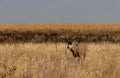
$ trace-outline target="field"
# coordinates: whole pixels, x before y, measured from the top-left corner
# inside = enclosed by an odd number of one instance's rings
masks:
[[[45,24],[40,25],[38,24],[23,24],[19,25],[11,24],[1,24],[0,27],[1,34],[0,35],[1,42],[0,43],[0,78],[119,78],[120,76],[120,42],[119,44],[120,37],[119,39],[120,31],[120,25],[118,24],[58,24],[60,25],[54,24],[47,25]],[[83,63],[79,62],[74,58],[72,54],[67,48],[67,43],[63,40],[61,40],[63,36],[63,32],[67,33],[68,38],[75,36],[72,34],[76,32],[80,31],[79,37],[78,42],[79,40],[79,44],[84,43],[88,44],[87,45],[83,47],[86,47],[86,58],[84,62]],[[49,34],[49,39],[45,41],[40,41],[37,39],[39,39],[43,40],[45,38],[38,35],[36,38],[32,37],[36,34],[33,35],[34,32],[45,34]],[[21,37],[20,41],[17,41],[18,35]],[[53,33],[57,33],[55,32],[59,33],[55,36],[50,34]],[[96,38],[97,42],[93,40]],[[29,32],[29,37],[27,33]],[[24,35],[19,35],[21,33]],[[57,40],[56,42],[56,37],[57,35]],[[4,40],[6,41],[2,41],[2,39]],[[80,39],[84,39],[84,41],[82,40]],[[17,36],[16,34],[17,31]],[[10,34],[8,35],[5,34]],[[82,37],[85,36],[84,38]]]
[[[66,48],[66,44],[60,43],[56,44],[52,43],[48,43],[36,44],[30,43],[28,44],[21,44],[13,45],[8,44],[0,45],[0,66],[1,70],[0,71],[2,76],[5,76],[2,78],[119,78],[120,76],[120,44],[104,43],[97,44],[91,43],[90,43],[86,46],[88,46],[87,52],[86,59],[83,65],[80,64],[82,63],[76,62],[71,53]],[[16,70],[13,69],[17,68],[16,69]]]
[[[120,24],[0,24],[0,43],[24,43],[29,42],[36,43],[53,42],[66,42],[63,39],[64,35],[63,33],[64,31],[69,39],[77,34],[79,39],[78,38],[78,42],[109,42],[116,43],[120,42]]]
[[[103,30],[107,30],[111,31],[120,30],[120,24],[0,24],[0,30],[12,30],[23,31],[30,30],[31,31],[42,30],[46,29],[44,30],[56,30],[67,29],[68,30],[69,29],[76,30],[80,29],[82,31],[91,30],[95,30],[99,31]]]

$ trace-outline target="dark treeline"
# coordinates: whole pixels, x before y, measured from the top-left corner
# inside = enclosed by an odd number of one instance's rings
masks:
[[[111,42],[116,43],[120,42],[120,31],[78,31],[80,32],[76,31],[68,30],[50,31],[49,30],[35,31],[13,31],[7,30],[5,31],[0,31],[0,43],[21,43],[21,42],[25,43],[30,42],[35,43],[50,42],[65,42],[65,39],[63,38],[67,38],[70,39],[75,36],[77,36],[78,39],[76,39],[80,42]],[[64,31],[64,35],[63,33]]]

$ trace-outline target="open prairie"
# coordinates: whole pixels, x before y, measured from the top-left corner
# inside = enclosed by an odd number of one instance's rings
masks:
[[[120,24],[1,24],[0,27],[0,78],[119,78],[120,76],[120,42]],[[78,61],[77,60],[77,59],[73,57],[72,52],[68,49],[67,48],[68,44],[67,43],[63,38],[65,37],[64,32],[69,40],[70,39],[76,35],[78,39],[77,40],[81,46],[81,52],[84,48],[86,52],[86,56],[84,62]],[[82,45],[84,42],[85,46]]]
[[[0,24],[0,30],[3,30],[1,31],[6,30],[15,30],[24,31],[28,30],[26,31],[30,30],[31,31],[42,30],[46,29],[44,30],[56,30],[67,29],[68,30],[69,29],[76,30],[80,29],[81,31],[84,30],[82,31],[87,30],[95,30],[99,31],[103,30],[107,30],[111,31],[120,30],[120,24]]]
[[[110,42],[116,42],[114,43],[120,42],[120,24],[0,24],[0,43],[19,43],[23,42],[21,43],[28,42],[36,43],[49,42],[64,42],[64,40],[62,39],[64,35],[63,32],[65,32],[68,37],[71,37],[77,34],[74,33],[78,33],[79,42],[104,42],[102,41],[107,42],[105,41]]]
[[[62,43],[56,43],[58,44],[52,43],[44,43],[38,44],[29,43],[25,44],[5,44],[0,45],[0,74],[1,78],[119,78],[120,76],[120,44],[106,43],[101,43],[97,44],[93,43],[88,43],[87,46],[87,53],[85,62],[84,62],[82,66],[81,63],[76,61],[75,60],[72,55],[66,48],[66,44]]]

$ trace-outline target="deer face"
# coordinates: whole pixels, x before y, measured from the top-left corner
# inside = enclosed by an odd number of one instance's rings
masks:
[[[67,48],[70,49],[71,49],[78,46],[78,42],[75,41],[71,42],[73,41],[69,41],[68,44]]]
[[[77,41],[79,32],[76,33],[71,36],[67,37],[69,36],[65,34],[67,33],[63,32],[64,36],[63,40],[64,39],[66,41],[68,45],[67,46],[68,49],[71,49],[79,44],[78,43]]]
[[[81,57],[80,56],[78,52],[78,43],[74,41],[73,42],[69,41],[70,42],[66,42],[68,43],[67,48],[68,49],[70,50],[75,58],[77,57]]]

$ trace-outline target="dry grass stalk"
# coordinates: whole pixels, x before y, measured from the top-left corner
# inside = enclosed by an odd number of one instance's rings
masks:
[[[16,44],[16,49],[14,44],[0,44],[0,72],[2,72],[1,69],[11,68],[15,68],[13,66],[17,67],[17,68],[14,73],[14,75],[12,75],[12,78],[118,78],[120,77],[119,72],[120,74],[120,44],[104,43],[94,44],[96,43],[87,43],[87,50],[86,59],[83,66],[79,63],[74,62],[74,60],[72,54],[69,52],[66,53],[68,54],[65,54],[66,48],[65,49],[66,44],[60,43],[54,44],[56,43],[45,43],[37,44],[30,43],[26,44]],[[6,78],[10,78],[11,76],[7,75]],[[5,67],[3,68],[3,65],[5,65]],[[55,49],[56,47],[57,44],[57,49]]]

